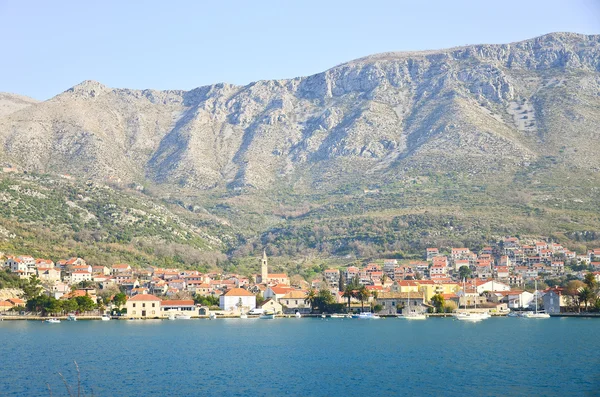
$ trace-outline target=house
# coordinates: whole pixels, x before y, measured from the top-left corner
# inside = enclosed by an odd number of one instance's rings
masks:
[[[439,249],[434,247],[432,247],[426,249],[426,259],[427,261],[431,261],[433,258],[434,257],[439,255]]]
[[[220,303],[219,305],[222,310],[234,311],[238,311],[243,308],[246,311],[250,310],[256,307],[256,296],[250,292],[244,289],[240,288],[233,288],[228,291],[220,296]]]
[[[92,266],[92,273],[96,275],[105,275],[107,276],[111,274],[111,270],[108,267],[104,266]]]
[[[81,282],[84,281],[92,281],[93,277],[92,278],[92,273],[84,270],[76,270],[78,271],[73,271],[70,276],[70,281],[72,284],[76,284]]]
[[[130,272],[131,270],[131,266],[127,264],[114,264],[111,269],[112,273],[112,274],[116,274],[124,272]]]
[[[340,272],[336,269],[328,269],[324,271],[324,278],[327,283],[331,286],[337,286],[339,281]]]
[[[274,312],[278,314],[283,312],[283,306],[278,302],[273,299],[266,299],[260,306],[261,309],[268,312]]]
[[[53,268],[55,267],[55,263],[52,260],[39,258],[35,260],[35,267],[38,268]]]
[[[24,307],[26,305],[26,301],[22,299],[18,298],[10,298],[5,300],[10,303],[14,306],[20,307]]]
[[[263,295],[265,299],[273,298],[274,300],[278,301],[281,297],[285,296],[288,292],[292,291],[292,287],[282,286],[273,286],[271,287],[267,287]]]
[[[570,298],[566,295],[564,289],[560,287],[555,287],[546,289],[542,297],[544,311],[549,314],[555,314],[566,311],[567,307],[568,307],[570,302]]]
[[[410,305],[411,312],[424,313],[427,309],[428,305],[425,305],[424,294],[419,292],[383,292],[378,294],[377,303],[383,306],[382,310],[378,313],[385,314],[395,314],[400,312],[404,313],[408,313],[408,308]]]
[[[510,291],[510,286],[504,283],[498,281],[492,280],[487,281],[483,280],[476,280],[475,282],[477,293],[480,294],[486,291]]]
[[[51,282],[61,281],[61,273],[60,269],[52,267],[50,268],[46,268],[38,267],[37,270],[37,274],[38,278],[42,281]]]
[[[4,312],[8,311],[12,309],[14,305],[11,302],[7,301],[0,301],[0,312]]]
[[[153,295],[147,294],[139,294],[127,300],[126,305],[127,313],[127,317],[132,318],[158,318],[161,314],[161,299]]]
[[[504,279],[502,280],[508,279],[510,274],[509,272],[509,268],[506,266],[498,266],[494,268],[495,276],[498,279]]]
[[[199,314],[198,309],[193,300],[162,300],[161,303],[161,315],[178,314],[186,314],[192,316],[198,316]]]
[[[291,309],[295,309],[306,308],[307,304],[305,303],[306,295],[306,291],[296,290],[291,290],[279,299],[278,302],[285,307]]]

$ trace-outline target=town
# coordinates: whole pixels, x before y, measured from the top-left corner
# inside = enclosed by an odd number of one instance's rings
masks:
[[[90,265],[82,257],[56,261],[26,256],[2,255],[5,276],[17,279],[22,283],[21,291],[0,301],[0,313],[4,316],[81,316],[137,319],[242,316],[249,314],[296,315],[354,313],[376,313],[381,316],[412,315],[445,315],[460,311],[498,315],[535,310],[552,315],[600,311],[598,288],[600,281],[600,249],[592,249],[581,255],[554,243],[543,241],[521,242],[517,237],[506,237],[476,253],[467,248],[427,248],[421,261],[399,261],[395,259],[384,259],[361,266],[348,266],[326,269],[319,278],[308,280],[282,273],[269,273],[266,251],[259,260],[260,273],[246,276],[213,272],[203,274],[198,271],[147,267],[133,267],[128,264],[115,264],[111,267]]]

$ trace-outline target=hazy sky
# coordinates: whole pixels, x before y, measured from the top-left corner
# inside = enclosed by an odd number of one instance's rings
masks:
[[[19,93],[39,99],[47,99],[84,80],[91,79],[113,87],[168,89],[190,89],[198,86],[220,82],[243,84],[262,79],[287,78],[318,73],[345,61],[379,52],[446,48],[466,44],[513,42],[557,31],[566,31],[590,34],[600,34],[600,0],[406,1],[345,1],[262,1],[149,1],[56,1],[0,0],[0,28],[2,55],[0,63],[0,91]]]

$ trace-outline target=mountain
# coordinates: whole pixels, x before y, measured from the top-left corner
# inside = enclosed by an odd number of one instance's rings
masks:
[[[30,106],[39,102],[35,99],[19,95],[7,93],[0,92],[0,117],[2,117],[20,110]]]
[[[231,226],[241,239],[229,248],[241,254],[251,253],[260,245],[268,245],[274,253],[294,255],[310,249],[320,253],[358,253],[357,241],[389,251],[416,249],[435,238],[475,242],[503,233],[557,234],[557,238],[572,241],[573,233],[598,229],[598,199],[589,194],[598,187],[597,143],[600,136],[600,36],[557,32],[517,43],[498,45],[476,45],[436,51],[378,54],[349,62],[315,75],[284,80],[259,81],[243,86],[217,84],[184,91],[114,89],[88,80],[46,101],[29,105],[0,115],[0,161],[31,172],[68,174],[99,181],[146,185],[158,198],[189,208],[199,208]],[[327,239],[314,230],[322,225],[330,228]],[[383,230],[392,232],[383,242],[374,237]]]

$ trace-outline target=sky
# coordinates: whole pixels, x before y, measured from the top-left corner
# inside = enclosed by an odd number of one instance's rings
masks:
[[[148,0],[58,1],[0,0],[0,31],[2,55],[0,59],[0,92],[10,92],[45,100],[85,80],[96,80],[110,87],[141,89],[188,89],[221,82],[243,85],[256,80],[290,78],[318,73],[343,62],[380,52],[438,49],[470,44],[514,42],[557,31],[600,35],[600,0],[514,0],[493,1],[471,0],[436,1],[332,0],[273,1],[267,0],[243,1],[224,0],[214,1],[160,1]]]

